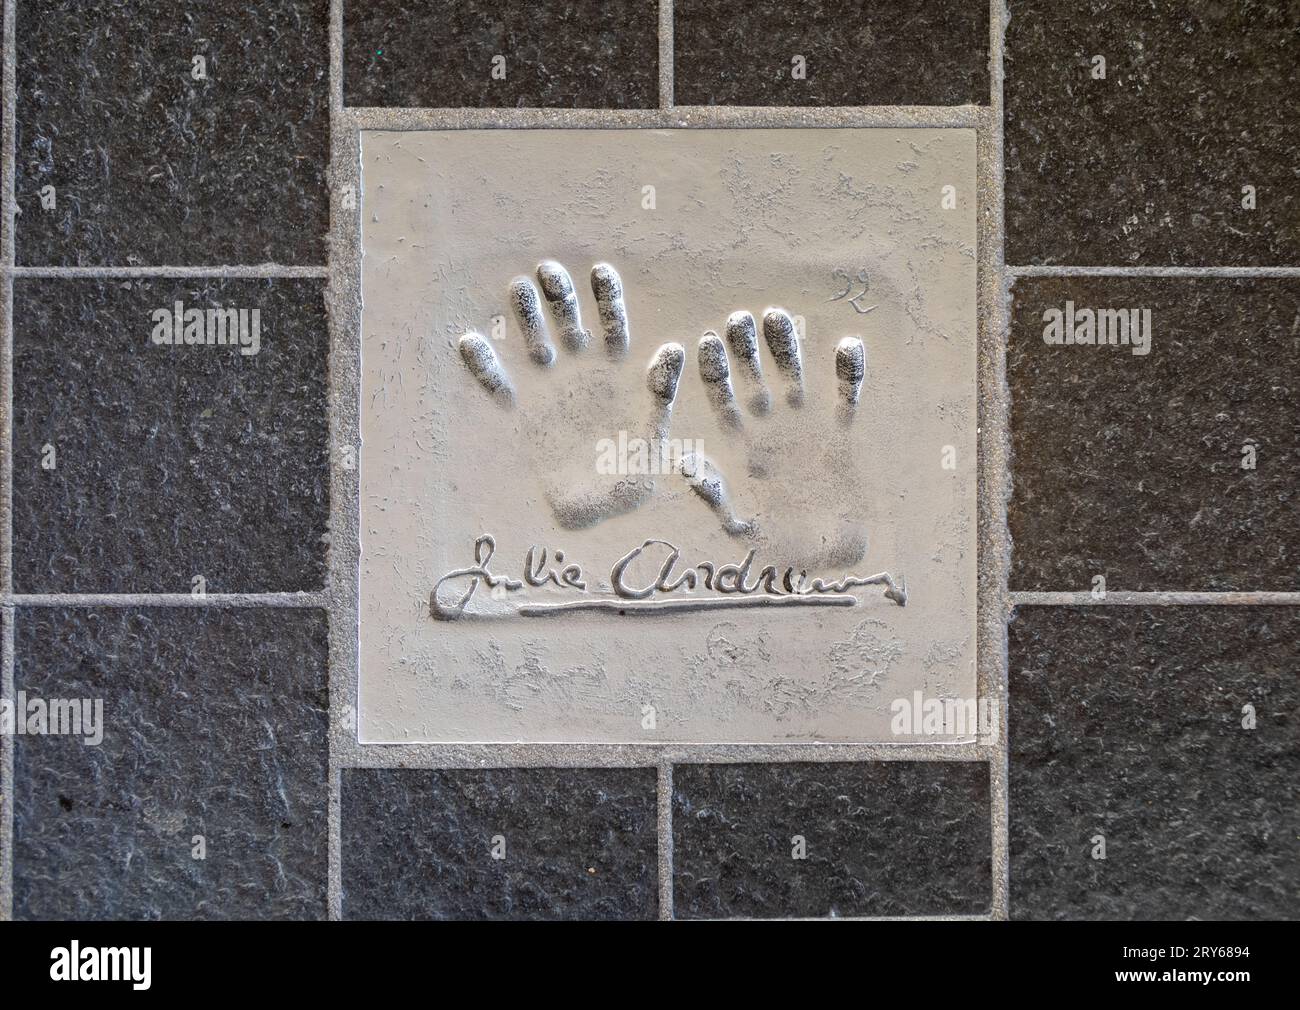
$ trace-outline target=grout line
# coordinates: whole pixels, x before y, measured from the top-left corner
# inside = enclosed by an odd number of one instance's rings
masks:
[[[2,90],[4,132],[2,152],[0,158],[2,164],[3,190],[2,200],[4,241],[0,249],[0,265],[7,267],[15,263],[16,180],[16,132],[15,123],[16,101],[16,12],[17,0],[3,0],[4,14],[3,40],[0,50],[3,54]]]
[[[672,108],[674,102],[675,60],[674,11],[673,0],[659,0],[659,30],[658,35],[659,55],[658,59],[659,73],[659,108],[664,109]]]
[[[0,733],[0,797],[0,921],[11,921],[13,916],[14,788],[16,733]],[[6,605],[3,609],[2,646],[2,666],[0,670],[0,697],[11,700],[16,697],[14,674],[14,610]]]
[[[653,129],[686,128],[720,129],[735,128],[976,128],[987,119],[988,108],[980,106],[853,106],[831,107],[692,106],[675,105],[670,108],[647,109],[461,108],[405,108],[353,107],[340,109],[339,119],[345,129],[392,131],[490,129]]]
[[[1177,591],[1108,591],[1101,597],[1095,597],[1091,591],[1046,592],[1042,591],[1015,591],[1009,595],[1014,606],[1036,605],[1057,606],[1148,606],[1239,605],[1283,605],[1300,606],[1300,592],[1282,591],[1243,591],[1221,592]]]
[[[1010,392],[1006,375],[1006,350],[1010,327],[1009,283],[1005,261],[1005,133],[1004,104],[1006,27],[1009,15],[1003,0],[990,0],[990,116],[986,171],[991,181],[986,255],[980,261],[989,266],[989,277],[983,286],[987,364],[981,375],[983,394],[980,398],[987,433],[981,460],[989,512],[981,518],[995,529],[988,538],[997,548],[987,550],[980,579],[993,583],[995,603],[981,619],[996,621],[996,683],[980,686],[995,697],[999,714],[997,740],[989,765],[989,801],[992,884],[990,916],[1001,921],[1009,918],[1010,888],[1009,843],[1009,691],[1007,630],[1010,545],[1007,512],[1010,495]]]
[[[207,593],[199,596],[186,593],[95,593],[3,594],[5,605],[36,607],[219,607],[318,608],[326,606],[327,599],[324,593],[318,592],[284,593]]]
[[[627,744],[594,742],[543,743],[473,743],[365,744],[353,742],[351,746],[337,747],[334,756],[340,768],[431,768],[450,769],[532,767],[659,767],[689,764],[904,761],[985,762],[997,756],[999,748],[991,744],[930,742],[902,744],[867,744],[783,743],[772,744],[716,743]]]
[[[15,38],[16,0],[3,0],[4,26],[0,49],[3,53],[3,65],[0,71],[0,100],[3,104],[3,135],[0,139],[0,228],[4,234],[0,250],[0,390],[0,529],[0,593],[9,593],[12,587],[12,550],[13,352],[13,283],[9,273],[15,258],[16,180],[16,141],[15,118],[16,96],[16,51]]]
[[[272,264],[256,265],[180,266],[96,266],[80,267],[58,266],[3,266],[3,271],[16,277],[86,278],[139,278],[162,277],[225,278],[324,278],[328,276],[328,268],[320,266],[287,266]]]
[[[1300,267],[1286,266],[1059,266],[1031,266],[1010,266],[1005,269],[1013,277],[1061,277],[1086,276],[1195,278],[1200,277],[1300,277]]]
[[[3,0],[3,37],[0,42],[3,61],[0,70],[0,103],[3,107],[3,133],[0,137],[0,229],[5,233],[0,248],[0,376],[0,594],[8,594],[12,585],[12,440],[13,283],[7,269],[14,261],[16,139],[15,122],[16,96],[16,51],[15,38],[16,0]],[[14,861],[14,784],[16,735],[0,732],[0,922],[13,920]],[[0,619],[0,697],[14,699],[14,610],[5,600]]]
[[[849,915],[833,916],[795,916],[764,918],[743,917],[715,918],[691,921],[716,922],[761,922],[765,923],[778,922],[944,922],[980,922],[997,921],[996,917],[986,914],[956,914],[948,915],[857,916]]]
[[[331,137],[334,131],[336,118],[343,108],[343,0],[330,0],[329,45],[329,84],[328,102],[330,119]]]
[[[674,918],[674,900],[673,879],[674,865],[672,816],[673,765],[669,762],[662,762],[658,765],[657,786],[657,860],[659,879],[659,920],[670,921]]]
[[[328,278],[329,351],[327,373],[329,500],[331,538],[327,556],[327,675],[329,722],[327,731],[328,799],[327,830],[327,919],[342,920],[341,781],[337,742],[345,734],[355,735],[355,720],[346,718],[353,712],[351,689],[340,690],[339,681],[356,669],[356,663],[345,663],[338,642],[348,624],[337,589],[344,576],[339,565],[345,526],[341,504],[343,487],[335,461],[336,446],[347,440],[340,419],[343,413],[338,402],[339,351],[346,338],[347,313],[340,308],[347,295],[340,267],[347,262],[340,247],[345,230],[356,227],[360,217],[344,214],[340,195],[346,185],[355,185],[356,205],[360,203],[359,179],[353,181],[341,165],[340,150],[347,127],[342,124],[343,94],[343,0],[331,0],[329,30],[329,125],[330,161],[327,172],[329,205]]]
[[[339,921],[343,918],[341,864],[341,771],[335,767],[331,758],[328,774],[327,850],[327,868],[326,917],[332,921]]]
[[[13,325],[13,304],[14,286],[12,276],[0,276],[0,521],[0,596],[7,596],[12,592],[13,538],[13,386],[13,364],[14,348]]]

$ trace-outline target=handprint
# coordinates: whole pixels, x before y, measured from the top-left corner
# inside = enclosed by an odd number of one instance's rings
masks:
[[[833,351],[837,393],[832,401],[810,401],[805,389],[804,364],[794,321],[784,309],[768,308],[762,317],[763,336],[785,403],[776,404],[766,378],[755,321],[750,312],[736,312],[727,320],[725,341],[713,331],[706,332],[698,344],[698,368],[724,441],[745,460],[744,471],[725,475],[715,460],[698,453],[683,458],[682,471],[689,485],[711,509],[729,534],[762,546],[767,553],[810,571],[850,566],[864,558],[868,534],[860,519],[861,484],[850,442],[866,372],[865,346],[858,336],[844,337]],[[906,587],[891,585],[886,595],[900,603],[906,601]],[[733,360],[740,392],[733,385]],[[739,404],[743,397],[748,415]]]
[[[460,337],[460,353],[466,367],[493,399],[512,415],[516,435],[525,442],[536,463],[529,469],[543,478],[545,496],[561,528],[584,529],[642,505],[654,491],[656,473],[668,472],[667,454],[670,421],[685,358],[684,347],[675,343],[662,343],[650,359],[643,381],[628,380],[630,333],[621,279],[613,267],[600,262],[591,269],[591,285],[603,334],[604,356],[588,352],[591,334],[583,325],[581,308],[571,277],[561,264],[548,259],[537,266],[537,287],[528,277],[518,276],[509,285],[509,299],[532,367],[550,373],[555,383],[534,402],[525,403],[491,342],[475,331]],[[644,440],[655,463],[645,473],[601,474],[595,463],[597,445],[603,440],[617,437],[622,432]],[[540,303],[544,300],[567,360],[559,359]]]

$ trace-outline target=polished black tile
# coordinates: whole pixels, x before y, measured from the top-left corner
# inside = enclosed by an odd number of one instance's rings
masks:
[[[14,284],[13,536],[15,592],[258,592],[315,590],[324,587],[328,526],[328,328],[321,280],[121,280],[20,278]],[[243,311],[245,344],[160,345],[154,340],[164,309],[174,317],[178,301],[192,337],[222,337],[220,309]],[[202,311],[202,329],[189,313]]]
[[[328,774],[328,618],[320,610],[189,608],[19,608],[16,618],[14,680],[30,732],[40,705],[52,714],[57,703],[82,715],[81,734],[15,736],[14,847],[14,917],[20,919],[317,919],[326,917]]]
[[[327,256],[329,134],[327,0],[263,0],[256,4],[227,0],[25,0],[16,6],[16,136],[17,262],[26,265],[110,265],[325,264]]]
[[[1192,4],[1171,0],[1084,0],[1066,5],[1052,0],[1009,0],[1005,66],[1006,260],[1013,264],[1138,265],[1300,265],[1300,183],[1294,170],[1300,151],[1300,122],[1294,114],[1295,68],[1300,62],[1300,7],[1296,3],[1216,0]]]
[[[1011,588],[1022,590],[1094,590],[1097,576],[1112,590],[1300,590],[1300,519],[1295,478],[1300,458],[1300,280],[1280,279],[1073,277],[1019,279],[1013,288],[1013,323],[1008,355],[1013,453],[1013,492],[1008,519],[1013,542]],[[1101,309],[1127,310],[1104,321],[1110,333],[1150,313],[1149,351],[1131,342],[1112,346],[1048,344],[1057,324],[1068,327],[1071,306],[1079,336],[1099,326]]]
[[[673,769],[674,911],[677,918],[893,916],[986,913],[991,902],[989,768],[983,763],[891,762],[874,763],[683,765]]]
[[[652,108],[659,104],[658,1],[650,0],[578,0],[569,3],[529,2],[522,0],[344,0],[345,103],[352,106],[469,107]]]
[[[527,768],[478,770],[346,769],[342,779],[342,859],[344,916],[351,919],[654,919],[657,915],[656,771],[652,768],[622,769]]]
[[[718,3],[714,0],[676,0],[674,7],[674,103],[682,105],[807,106],[914,105],[986,105],[989,101],[989,5],[951,0],[878,0],[864,3],[759,1],[744,3]]]
[[[1292,607],[1099,607],[1022,607],[1010,624],[1010,894],[1012,917],[1030,919],[1295,919],[1300,914],[1300,611]]]

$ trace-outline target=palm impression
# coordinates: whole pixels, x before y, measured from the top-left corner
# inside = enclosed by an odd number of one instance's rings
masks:
[[[544,494],[558,524],[566,530],[585,529],[642,505],[654,492],[657,478],[672,472],[668,457],[670,420],[685,359],[684,347],[673,342],[660,345],[645,366],[631,358],[631,339],[621,280],[612,266],[600,262],[591,269],[591,286],[602,330],[603,350],[591,349],[592,335],[583,325],[581,309],[571,277],[560,263],[548,259],[537,267],[537,286],[529,277],[516,277],[509,286],[509,300],[523,339],[523,354],[505,364],[488,338],[471,331],[460,338],[459,349],[466,368],[503,410],[516,415],[516,429],[532,462],[529,470],[542,479]],[[603,473],[595,463],[601,445],[613,442],[638,447],[646,464],[626,473]],[[545,383],[530,382],[532,396],[526,396],[513,376],[528,368],[547,377]],[[557,352],[553,332],[563,350]]]
[[[846,570],[863,559],[869,542],[859,503],[864,487],[850,440],[862,437],[856,422],[866,371],[866,351],[860,336],[846,336],[835,346],[833,360],[811,362],[808,367],[834,368],[834,396],[811,395],[805,388],[805,364],[793,318],[781,308],[768,308],[762,316],[763,354],[754,317],[748,311],[733,312],[726,324],[725,339],[709,330],[697,344],[699,375],[712,406],[720,438],[732,463],[726,467],[706,452],[686,455],[681,468],[688,484],[710,508],[727,533],[804,572]],[[906,601],[906,586],[883,579],[890,586],[885,595],[901,604]]]

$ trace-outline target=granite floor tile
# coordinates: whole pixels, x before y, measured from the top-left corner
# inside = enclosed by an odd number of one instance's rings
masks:
[[[658,0],[578,0],[569,3],[486,0],[344,0],[345,103],[350,106],[455,107],[653,108],[659,104]]]
[[[314,590],[323,587],[328,517],[327,322],[321,280],[132,280],[18,278],[14,286],[14,449],[13,476],[14,586],[16,592],[258,592]],[[236,320],[217,309],[242,312],[241,344],[158,344],[155,340],[171,336],[178,306],[185,324],[181,339],[232,339]]]
[[[1300,519],[1295,480],[1300,453],[1300,280],[1284,279],[1073,277],[1019,279],[1013,288],[1013,322],[1008,356],[1013,456],[1013,494],[1008,515],[1014,547],[1010,587],[1019,590],[1093,590],[1100,575],[1107,590],[1300,590]],[[1058,326],[1082,336],[1103,326],[1121,337],[1120,324],[1136,322],[1150,343],[1124,345],[1052,344]],[[1122,317],[1101,317],[1106,309],[1126,310]]]
[[[1010,625],[1010,883],[1012,916],[1024,919],[1296,919],[1300,911],[1300,610],[1281,607],[1126,607],[1021,607]]]
[[[16,197],[21,216],[17,229],[17,262],[26,265],[110,265],[325,264],[329,218],[326,174],[329,156],[327,0],[286,0],[143,3],[132,0],[25,0],[16,7]]]
[[[892,762],[682,765],[673,769],[674,909],[677,918],[890,916],[988,913],[991,899],[991,833],[988,765],[982,763]]]
[[[5,55],[9,45],[5,39],[6,13],[4,4],[0,4],[0,57]],[[0,255],[4,255],[5,245],[10,226],[7,213],[0,212]],[[0,100],[0,143],[6,139],[6,103]]]
[[[656,771],[652,768],[622,769],[531,768],[478,770],[346,769],[342,778],[342,860],[344,916],[350,919],[654,919],[657,915]]]
[[[918,105],[986,105],[989,101],[989,5],[955,0],[881,0],[852,4],[818,1],[793,3],[776,0],[723,4],[710,0],[676,0],[674,7],[674,103],[682,105],[805,106]]]
[[[82,735],[23,735],[15,738],[14,917],[20,919],[257,919],[324,918],[326,913],[328,776],[327,616],[320,610],[187,608],[29,608],[16,614],[15,689],[31,718],[44,705],[53,730],[56,705],[83,714]],[[96,724],[103,732],[98,744],[86,729]],[[87,707],[72,709],[65,703],[84,700]]]
[[[1300,265],[1300,183],[1293,168],[1300,152],[1300,122],[1295,115],[1295,68],[1300,62],[1300,8],[1295,3],[1215,0],[1191,5],[1175,0],[1090,0],[1066,5],[1050,0],[1010,0],[1005,63],[1006,261],[1012,264],[1141,265]]]

